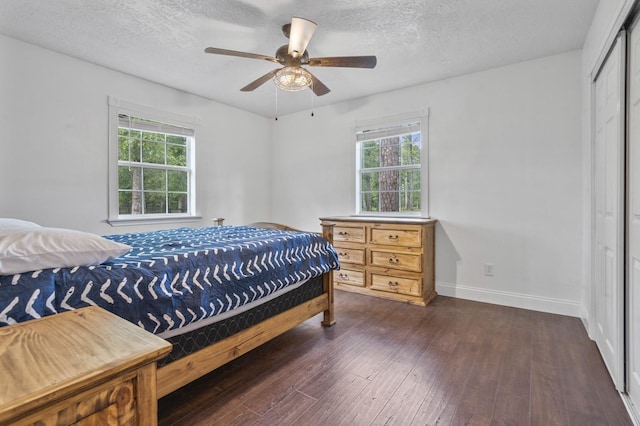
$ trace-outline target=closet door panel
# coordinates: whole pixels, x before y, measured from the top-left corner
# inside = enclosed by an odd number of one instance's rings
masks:
[[[629,43],[628,58],[629,62],[628,83],[628,133],[627,156],[627,259],[627,375],[627,391],[636,412],[640,412],[640,25],[635,24],[629,35]]]
[[[621,32],[595,81],[595,174],[595,230],[594,253],[594,337],[616,387],[620,390],[624,389],[624,261],[624,112],[625,34]]]

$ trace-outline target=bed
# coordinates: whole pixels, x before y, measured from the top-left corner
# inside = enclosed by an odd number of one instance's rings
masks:
[[[28,239],[30,248],[59,231],[35,226],[26,230],[3,230],[0,220],[0,327],[90,305],[100,306],[171,342],[174,350],[158,365],[157,396],[162,397],[318,314],[323,313],[322,326],[334,325],[332,271],[339,268],[338,258],[332,246],[333,224],[322,223],[322,234],[297,231],[285,226],[262,222],[246,226],[222,226],[198,228],[186,228],[100,237],[97,242],[115,250],[98,266],[95,259],[67,259],[63,241],[57,240],[51,253],[38,253],[32,258],[19,252],[13,259],[2,256],[4,252],[13,252],[19,237]],[[46,256],[58,256],[64,253],[65,259],[55,258],[48,265]],[[2,244],[13,244],[11,249],[2,248]],[[30,264],[39,267],[26,271]]]

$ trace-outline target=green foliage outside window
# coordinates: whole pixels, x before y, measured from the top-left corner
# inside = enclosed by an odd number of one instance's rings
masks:
[[[187,169],[188,137],[156,132],[145,131],[121,127],[118,130],[118,182],[119,214],[149,214],[188,213],[188,205],[189,174]]]
[[[419,132],[366,141],[360,143],[360,196],[361,194],[360,209],[362,213],[387,212],[399,212],[403,213],[420,212],[421,188],[421,150],[422,146]]]

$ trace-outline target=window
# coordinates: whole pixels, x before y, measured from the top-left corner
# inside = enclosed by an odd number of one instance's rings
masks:
[[[122,102],[111,102],[110,109],[114,122],[110,144],[111,148],[110,209],[110,223],[156,220],[170,220],[195,218],[195,191],[194,154],[195,136],[194,125],[175,118],[142,108],[122,108]]]
[[[422,119],[414,119],[387,126],[371,126],[360,128],[356,131],[357,161],[356,167],[357,173],[356,192],[357,206],[356,211],[360,214],[420,214],[422,206],[422,162],[423,150],[421,124]]]

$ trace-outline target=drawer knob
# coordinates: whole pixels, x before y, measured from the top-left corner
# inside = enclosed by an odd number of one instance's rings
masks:
[[[348,235],[348,232],[344,231],[339,231],[338,234],[344,236]]]
[[[399,238],[399,236],[397,235],[389,235],[388,238],[390,240],[398,240]]]
[[[345,274],[341,273],[340,272],[339,277],[344,280],[349,280],[349,278],[348,274]]]
[[[344,257],[348,257],[348,253],[344,252],[340,252],[339,254],[338,252],[339,256]]]
[[[396,282],[389,281],[388,285],[391,287],[397,287],[400,285],[398,284],[400,283]]]
[[[389,263],[392,264],[397,264],[395,265],[399,264],[400,261],[399,258],[395,257],[393,258],[389,258]]]

